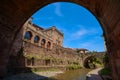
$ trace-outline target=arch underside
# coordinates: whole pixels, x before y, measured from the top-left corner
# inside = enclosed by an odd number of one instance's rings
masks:
[[[6,67],[9,59],[11,47],[12,46],[17,34],[22,27],[22,26],[29,17],[39,9],[50,3],[61,1],[70,2],[76,3],[76,4],[84,6],[86,8],[94,14],[100,23],[102,27],[104,33],[103,34],[105,38],[105,43],[107,47],[107,52],[109,55],[110,63],[112,71],[113,80],[119,80],[120,72],[120,63],[119,65],[120,59],[120,26],[120,1],[118,0],[45,0],[47,1],[41,0],[25,0],[27,1],[19,0],[1,0],[0,3],[0,55],[1,53],[0,60],[0,76],[4,76],[5,75],[7,71]]]
[[[83,66],[86,68],[90,68],[88,61],[92,59],[93,57],[94,59],[94,56],[90,56],[86,58],[85,58],[83,62]]]
[[[88,69],[92,68],[93,69],[97,67],[96,64],[96,60],[94,60],[98,58],[101,62],[100,57],[96,56],[88,56],[84,58],[86,59],[83,60],[83,66],[86,68],[90,68]],[[99,64],[98,62],[97,64]]]

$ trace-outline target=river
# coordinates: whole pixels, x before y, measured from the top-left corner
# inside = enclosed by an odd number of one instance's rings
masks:
[[[90,71],[92,70],[89,69],[77,69],[79,70],[75,70],[65,71],[65,72],[52,77],[49,77],[42,75],[41,76],[38,71],[38,75],[37,73],[23,73],[11,76],[9,76],[3,79],[4,80],[44,80],[42,79],[47,80],[86,80],[86,74]],[[44,73],[47,75],[52,73],[48,72],[50,73],[47,72],[42,72],[43,75]]]
[[[65,71],[64,73],[60,74],[57,75],[48,79],[49,80],[86,80],[86,74],[91,70],[89,69],[78,69],[80,70],[75,70]]]

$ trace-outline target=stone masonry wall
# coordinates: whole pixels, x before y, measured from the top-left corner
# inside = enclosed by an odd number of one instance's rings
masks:
[[[81,59],[77,54],[76,56],[76,51],[72,49],[68,48],[61,47],[63,46],[61,45],[63,41],[62,38],[61,34],[60,37],[61,35],[60,41],[61,41],[59,46],[57,42],[56,44],[55,41],[52,41],[58,39],[58,41],[60,40],[56,37],[55,34],[51,37],[54,37],[55,36],[55,39],[50,38],[48,37],[50,36],[45,34],[40,31],[44,29],[37,27],[32,24],[32,26],[30,23],[26,22],[23,27],[22,27],[15,40],[10,52],[11,54],[11,58],[10,56],[8,67],[8,71],[11,72],[15,70],[15,69],[19,70],[21,68],[31,67],[29,68],[39,67],[37,68],[49,66],[50,67],[60,66],[65,67],[67,65],[77,63],[79,65],[83,64],[82,63]],[[25,35],[27,31],[29,31],[33,34],[32,35],[30,39],[25,39]],[[38,35],[40,39],[39,40],[36,44],[34,41],[34,37],[37,35]],[[45,38],[46,42],[45,46],[42,46],[41,42],[43,38],[44,40]],[[47,46],[47,42],[49,41],[51,44],[49,49]],[[23,68],[21,71],[24,70]],[[56,34],[59,35],[59,34],[60,33]]]

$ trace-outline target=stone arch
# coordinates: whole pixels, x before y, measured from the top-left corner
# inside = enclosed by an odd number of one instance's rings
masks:
[[[1,71],[0,72],[0,76],[4,76],[6,73],[7,72],[6,67],[9,59],[8,58],[11,53],[10,54],[11,46],[12,46],[14,41],[16,37],[16,35],[20,30],[27,19],[36,11],[41,8],[50,3],[61,1],[72,2],[83,6],[92,12],[100,22],[102,26],[106,43],[108,53],[109,53],[110,62],[110,66],[112,70],[112,72],[113,80],[119,80],[120,72],[119,74],[120,68],[119,69],[120,55],[120,36],[119,38],[120,32],[120,1],[118,0],[45,0],[47,1],[41,0],[28,0],[25,2],[22,0],[1,0],[0,3],[0,13],[1,11],[0,18],[0,39],[0,51],[2,56],[0,56],[0,67]],[[12,15],[14,16],[11,16]]]
[[[34,38],[34,43],[38,43],[40,39],[40,37],[36,35]]]
[[[41,47],[44,47],[45,49],[46,42],[45,38],[44,40],[43,38],[41,41]]]
[[[91,62],[92,58],[96,57],[94,56],[87,56],[83,61],[83,66],[86,68],[90,68],[89,63],[92,63],[92,60]]]
[[[47,43],[47,49],[51,49],[51,42],[49,40]]]
[[[98,54],[97,56],[97,52],[96,55],[92,55],[86,56],[83,60],[83,66],[86,68],[96,68],[96,66],[97,68],[96,63],[98,64],[102,64],[102,61],[100,56]],[[92,66],[89,65],[90,62]]]
[[[26,31],[24,37],[24,39],[31,40],[33,36],[31,31]]]

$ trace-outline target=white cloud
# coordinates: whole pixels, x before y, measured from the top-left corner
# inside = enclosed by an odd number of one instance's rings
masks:
[[[88,33],[88,31],[84,29],[82,29],[78,31],[77,30],[76,35],[80,37]]]
[[[87,41],[88,42],[83,42],[79,44],[79,47],[82,48],[86,48],[92,50],[90,51],[94,50],[98,50],[102,48],[103,46],[104,48],[104,44],[101,43],[101,41],[99,41],[100,37],[94,37],[94,38]]]
[[[95,45],[93,41],[86,41],[88,42],[83,42],[78,45],[79,48],[85,48],[91,50],[89,51],[93,50],[96,50],[98,47],[97,48],[96,43]]]
[[[94,44],[92,43],[94,42],[83,42],[85,43],[81,43],[80,46],[83,47],[89,47]]]
[[[61,16],[59,17],[63,16],[61,11],[61,7],[60,3],[54,3],[55,9],[55,11],[56,15]]]
[[[72,37],[77,38],[79,38],[83,36],[88,33],[88,31],[84,29],[81,29],[77,31],[78,32],[73,33]]]
[[[75,39],[79,39],[84,36],[88,35],[92,35],[97,34],[100,32],[98,31],[94,28],[87,29],[85,26],[81,25],[77,25],[78,28],[79,29],[70,36]]]

